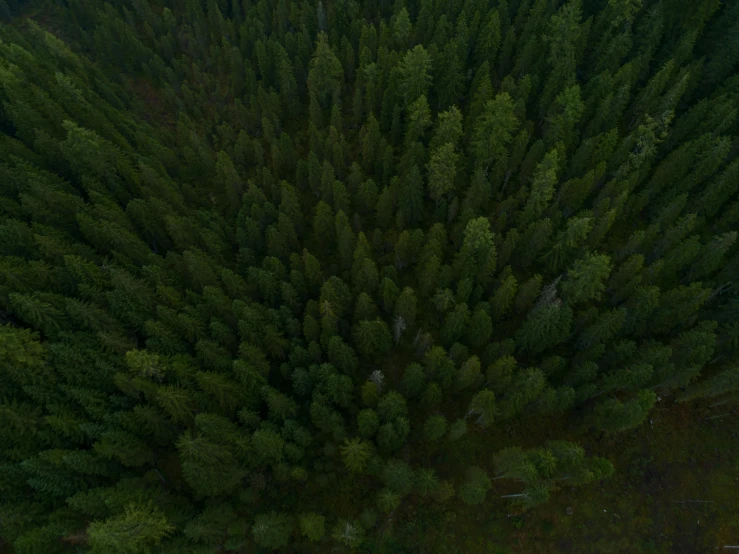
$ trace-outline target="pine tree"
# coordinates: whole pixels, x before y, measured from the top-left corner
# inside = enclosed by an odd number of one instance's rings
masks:
[[[383,321],[379,319],[373,320],[364,320],[359,322],[355,332],[355,340],[360,353],[365,356],[378,356],[383,354],[388,351],[392,344],[392,337],[387,324]]]
[[[445,435],[447,430],[447,422],[445,416],[440,415],[429,416],[424,425],[424,435],[427,440],[431,442],[437,441]]]
[[[491,65],[493,65],[502,41],[501,30],[501,18],[498,9],[491,9],[486,16],[485,21],[479,33],[479,37],[475,47],[475,59],[480,63],[487,62]]]
[[[376,432],[379,426],[379,418],[376,412],[370,408],[362,409],[357,416],[357,427],[360,435],[365,438],[371,438]]]
[[[488,491],[492,486],[491,481],[485,471],[478,467],[471,467],[467,469],[465,481],[461,485],[459,489],[459,495],[466,504],[471,505],[478,505],[484,502]]]
[[[531,312],[516,334],[516,342],[520,348],[533,353],[539,353],[566,340],[569,335],[572,321],[572,310],[567,306],[554,302]]]
[[[289,542],[291,534],[293,530],[294,523],[291,517],[284,513],[270,512],[265,514],[261,514],[256,517],[252,526],[252,534],[257,544],[265,548],[276,549],[285,547]]]
[[[382,472],[382,480],[389,489],[400,496],[401,498],[407,495],[412,491],[414,482],[414,473],[411,467],[403,461],[397,460],[389,460]]]
[[[556,149],[549,152],[537,166],[532,179],[530,195],[519,217],[518,226],[525,226],[531,223],[540,217],[549,204],[554,194],[554,188],[557,178],[556,173],[559,155]]]
[[[477,164],[482,167],[488,167],[493,166],[494,175],[501,175],[501,172],[507,161],[507,153],[506,146],[511,141],[513,133],[517,130],[519,122],[514,113],[514,107],[511,97],[506,93],[501,93],[485,104],[483,112],[474,124],[471,146],[473,154]]]
[[[706,397],[710,398],[721,397],[725,395],[729,395],[737,390],[739,371],[736,367],[729,367],[705,380],[695,384],[679,395],[678,401],[683,402],[690,400],[697,397]]]
[[[385,488],[378,493],[377,504],[380,510],[387,513],[392,512],[398,508],[402,500],[401,495],[389,489]]]
[[[311,541],[314,542],[320,542],[325,533],[325,517],[309,511],[298,516],[301,533]]]
[[[465,421],[461,419],[454,421],[449,427],[448,438],[451,441],[456,441],[462,438],[466,434],[467,430],[467,425]]]
[[[477,416],[475,422],[483,428],[489,427],[494,420],[496,412],[496,403],[495,394],[489,390],[485,389],[475,395],[470,403],[467,418],[473,415]]]
[[[477,356],[470,356],[461,366],[457,375],[456,389],[461,390],[467,388],[475,384],[481,378],[481,362]]]
[[[426,95],[431,84],[432,79],[430,74],[431,66],[431,57],[422,45],[417,45],[412,49],[407,51],[403,57],[399,67],[400,80],[402,93],[405,99],[405,106],[407,107],[421,96]]]
[[[638,392],[636,396],[624,402],[617,399],[611,399],[601,402],[595,407],[594,416],[594,423],[601,430],[613,433],[624,431],[639,425],[645,420],[649,412],[656,400],[656,394],[652,391],[647,391],[643,390]]]
[[[734,231],[717,236],[709,243],[703,246],[697,255],[697,257],[687,275],[691,281],[705,278],[709,276],[719,268],[723,258],[726,253],[736,241],[738,232]]]
[[[419,363],[414,363],[405,368],[402,379],[402,388],[405,396],[412,398],[420,395],[426,382],[426,376],[423,368]]]
[[[99,522],[93,522],[88,529],[88,535],[91,548],[93,552],[119,552],[142,553],[147,552],[174,531],[174,526],[168,523],[167,519],[161,511],[150,505],[143,505],[129,504],[123,513]]]
[[[362,542],[364,535],[364,529],[358,524],[359,523],[341,520],[336,524],[332,533],[332,537],[337,541],[346,546],[352,548],[358,547]]]
[[[383,420],[384,421],[388,421],[407,416],[407,409],[406,402],[402,395],[395,391],[390,391],[381,397],[378,403],[378,412]]]
[[[353,439],[351,440],[345,440],[344,444],[341,448],[341,452],[342,458],[347,469],[353,472],[363,472],[372,453],[372,449],[369,443],[360,439]]]
[[[434,149],[430,156],[428,167],[428,184],[429,196],[438,203],[449,193],[455,189],[455,183],[456,167],[458,156],[454,150],[454,145],[451,143],[447,143]]]
[[[436,85],[436,89],[439,100],[439,107],[446,107],[458,101],[463,93],[465,77],[464,72],[464,63],[467,56],[467,46],[462,36],[459,36],[446,43],[443,49],[438,55],[436,59],[439,68],[443,68],[443,71],[437,71],[438,77]]]
[[[473,275],[480,284],[485,285],[491,281],[496,266],[497,252],[493,241],[494,235],[490,229],[490,224],[487,218],[481,217],[469,221],[465,227],[463,243],[457,259],[458,272],[462,275]]]
[[[343,78],[343,71],[341,63],[332,50],[325,33],[320,33],[317,40],[315,54],[311,62],[311,66],[308,76],[308,86],[311,93],[315,95],[318,100],[322,105],[326,106],[329,99],[334,103],[338,102],[341,91]]]
[[[604,280],[610,275],[611,267],[609,256],[603,255],[587,254],[583,259],[576,261],[567,273],[567,278],[561,287],[565,300],[573,304],[600,299],[602,294],[605,290]]]
[[[493,324],[491,318],[484,309],[478,309],[471,315],[466,333],[470,345],[474,347],[481,348],[486,345],[492,336],[493,332]]]

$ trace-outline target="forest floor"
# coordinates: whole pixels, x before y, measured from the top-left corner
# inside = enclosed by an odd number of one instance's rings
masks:
[[[724,545],[739,545],[739,449],[737,415],[725,406],[710,407],[698,404],[676,404],[668,397],[660,402],[642,427],[627,434],[601,438],[584,443],[588,453],[608,457],[616,468],[615,475],[599,484],[564,488],[553,493],[548,503],[525,512],[503,499],[490,498],[480,507],[468,507],[456,501],[445,504],[408,506],[400,515],[394,539],[385,542],[378,552],[466,554],[537,554],[666,553],[699,554],[718,551],[731,552]],[[499,450],[489,442],[508,442],[511,438],[538,441],[542,434],[561,439],[560,429],[548,429],[546,421],[536,420],[507,430],[507,437],[481,433],[463,447],[445,452],[448,464],[491,466],[491,460],[481,459],[484,453]],[[494,486],[491,496],[514,492],[508,484],[506,491]]]

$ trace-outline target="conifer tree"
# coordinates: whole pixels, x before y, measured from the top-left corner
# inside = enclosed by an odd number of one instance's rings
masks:
[[[594,414],[594,421],[598,428],[611,433],[625,431],[642,423],[646,418],[650,409],[656,401],[656,394],[652,391],[643,390],[638,392],[635,397],[624,402],[617,399],[610,399],[600,403],[596,406]]]
[[[252,526],[252,534],[258,545],[272,549],[277,549],[287,545],[292,532],[294,523],[288,514],[274,512],[261,514],[256,517]]]
[[[492,486],[490,479],[484,471],[478,467],[470,467],[467,471],[465,480],[459,488],[459,495],[466,504],[473,505],[478,505],[484,503],[487,492]]]
[[[311,94],[314,94],[318,101],[325,106],[329,99],[334,102],[338,102],[341,91],[343,76],[343,70],[340,62],[332,50],[325,33],[320,33],[317,40],[315,54],[311,62],[311,66],[308,76],[308,86]]]
[[[109,552],[114,551],[136,553],[149,551],[153,547],[159,544],[161,540],[173,532],[174,528],[167,520],[162,512],[151,506],[129,504],[122,514],[90,525],[88,532],[90,545],[93,552]]]
[[[412,49],[407,51],[403,57],[398,69],[400,79],[402,94],[405,100],[406,107],[421,96],[426,95],[431,84],[432,79],[430,74],[431,66],[431,57],[422,45],[417,45]]]
[[[424,425],[424,434],[427,440],[432,442],[438,440],[446,434],[447,426],[447,422],[445,417],[441,415],[436,415],[428,418]]]
[[[344,444],[341,448],[342,457],[347,468],[353,472],[361,472],[364,470],[372,452],[370,444],[359,439],[346,440]]]
[[[566,300],[572,304],[592,300],[599,300],[605,288],[604,280],[610,275],[611,265],[608,256],[602,255],[587,254],[584,258],[575,262],[567,274],[567,279],[562,286],[562,291]]]
[[[309,511],[308,513],[300,514],[299,519],[300,528],[303,535],[313,542],[319,542],[323,537],[325,533],[325,517]]]

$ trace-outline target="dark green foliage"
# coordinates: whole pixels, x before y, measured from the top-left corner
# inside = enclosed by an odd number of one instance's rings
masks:
[[[467,424],[463,419],[459,419],[452,423],[449,427],[448,437],[450,441],[455,441],[460,439],[466,434],[467,430]]]
[[[261,514],[256,517],[253,523],[251,532],[256,542],[259,546],[265,547],[274,550],[286,546],[288,542],[293,529],[294,523],[289,515],[283,513],[271,512],[265,514]]]
[[[383,420],[383,421],[387,421],[406,416],[407,414],[407,409],[406,402],[402,395],[395,391],[390,391],[381,397],[378,403],[378,412]]]
[[[555,302],[542,307],[530,313],[516,335],[516,341],[521,349],[537,354],[562,342],[569,336],[572,319],[572,311],[568,305],[564,305]]]
[[[301,533],[311,541],[316,542],[320,541],[323,537],[325,533],[325,517],[311,512],[299,515],[299,521]]]
[[[384,488],[378,494],[377,505],[380,510],[387,513],[392,512],[398,508],[402,500],[401,495],[387,488]]]
[[[365,408],[358,413],[357,420],[357,426],[359,434],[363,437],[370,438],[375,434],[379,426],[379,418],[377,414],[373,409]]]
[[[359,523],[350,521],[341,520],[336,523],[332,533],[332,538],[341,544],[351,548],[356,548],[362,541],[364,537],[364,530]]]
[[[546,501],[550,492],[558,488],[558,483],[565,480],[571,485],[582,485],[609,477],[613,472],[613,466],[609,461],[598,457],[587,458],[582,448],[572,443],[564,441],[549,441],[544,447],[526,450],[516,447],[507,448],[498,452],[495,457],[495,463],[497,474],[496,479],[511,479],[524,485],[524,492],[504,495],[504,498],[510,498],[527,508]]]
[[[111,552],[131,553],[132,554],[150,552],[152,547],[159,544],[161,540],[171,534],[174,529],[167,521],[165,516],[158,510],[150,506],[132,505],[127,506],[123,514],[100,522],[95,522],[88,527],[88,532],[91,551],[96,553]]]
[[[390,460],[385,467],[383,471],[382,478],[384,483],[388,488],[402,497],[410,493],[413,487],[414,476],[413,471],[406,463],[399,460]]]
[[[446,434],[447,428],[447,422],[445,416],[440,415],[429,416],[424,425],[424,435],[426,439],[433,442],[440,439]]]
[[[355,339],[359,352],[365,356],[377,356],[385,353],[392,346],[392,337],[386,323],[378,318],[374,320],[364,320],[359,322],[355,332]]]
[[[591,300],[599,300],[605,288],[604,281],[608,278],[611,268],[608,256],[587,254],[583,259],[576,262],[567,273],[567,278],[561,287],[564,299],[573,304]]]
[[[426,376],[423,368],[419,363],[414,363],[405,368],[403,373],[402,384],[405,396],[412,398],[421,394],[424,388],[426,381]]]
[[[623,402],[617,399],[610,399],[602,402],[596,405],[593,417],[593,421],[598,428],[608,432],[621,432],[629,429],[641,424],[647,417],[649,411],[656,401],[656,394],[651,391],[639,391],[636,396]]]
[[[489,427],[495,419],[496,415],[496,398],[494,393],[490,390],[484,389],[472,397],[467,415],[467,417],[473,416],[477,416],[475,422],[483,428]]]
[[[737,137],[736,8],[732,2],[547,1],[445,2],[223,2],[45,3],[0,1],[0,344],[0,514],[3,546],[15,552],[148,552],[401,550],[403,516],[428,513],[426,504],[453,498],[476,507],[490,500],[490,464],[523,491],[508,495],[527,508],[544,501],[561,485],[584,485],[611,475],[611,464],[561,440],[525,450],[514,446],[529,424],[569,437],[624,433],[646,420],[657,398],[732,403],[739,389]],[[457,449],[483,460],[466,472],[447,462]]]
[[[485,471],[478,467],[470,467],[467,471],[465,478],[460,487],[458,492],[460,497],[466,504],[473,505],[477,505],[482,504],[485,500],[486,495],[488,491],[492,486],[491,481]]]

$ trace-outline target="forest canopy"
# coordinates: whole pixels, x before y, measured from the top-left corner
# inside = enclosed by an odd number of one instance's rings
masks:
[[[614,473],[612,462],[583,448],[587,438],[628,432],[644,423],[658,399],[736,401],[739,390],[739,163],[737,146],[739,93],[739,3],[716,0],[274,0],[138,0],[117,4],[98,0],[0,0],[0,533],[0,546],[18,554],[280,552],[412,552],[412,544],[379,551],[399,513],[432,502],[479,507],[503,502],[525,511],[565,487],[588,486]],[[530,419],[561,430],[540,441],[489,441],[491,432]],[[485,445],[480,459],[461,469],[445,463],[447,453],[474,439]]]

